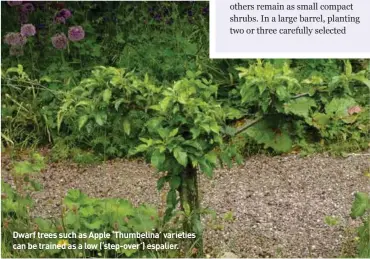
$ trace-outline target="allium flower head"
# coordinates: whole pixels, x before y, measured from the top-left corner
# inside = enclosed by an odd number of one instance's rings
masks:
[[[21,12],[26,13],[28,14],[33,12],[35,9],[33,5],[34,4],[28,3],[26,3],[22,5],[21,8]]]
[[[22,4],[22,1],[7,1],[8,5],[11,6],[18,6]]]
[[[60,16],[61,17],[57,16],[55,18],[55,23],[61,24],[65,24],[66,23],[66,19],[64,17]]]
[[[70,18],[72,15],[71,11],[68,9],[62,9],[62,11],[61,9],[57,15],[57,17],[64,17],[66,19]]]
[[[10,32],[12,33],[7,33],[4,38],[4,42],[9,45],[14,46],[22,46],[26,44],[27,40],[27,38],[21,35],[23,34],[16,32]]]
[[[36,29],[34,25],[30,24],[24,24],[21,28],[21,35],[26,37],[33,36],[36,34]]]
[[[85,33],[82,27],[80,26],[73,26],[69,28],[68,33],[68,38],[72,41],[79,41],[85,38]]]
[[[68,40],[65,34],[63,33],[56,33],[51,39],[53,46],[58,49],[65,49],[67,46]]]
[[[23,56],[24,53],[23,48],[22,46],[11,46],[9,52],[10,55],[13,56]]]

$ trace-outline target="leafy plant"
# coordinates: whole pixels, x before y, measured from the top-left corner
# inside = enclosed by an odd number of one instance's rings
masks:
[[[32,153],[29,159],[24,161],[16,162],[13,164],[13,168],[12,173],[13,173],[14,181],[18,191],[24,195],[24,191],[31,189],[38,191],[42,188],[41,184],[34,180],[32,176],[39,174],[45,167],[44,157],[37,153]]]
[[[256,65],[252,65],[248,68],[238,67],[239,75],[242,80],[239,88],[242,102],[248,110],[252,111],[260,121],[246,131],[247,135],[261,144],[278,152],[288,152],[293,148],[295,143],[303,147],[307,146],[307,143],[321,138],[327,141],[346,141],[350,139],[359,143],[368,135],[369,130],[366,126],[368,103],[358,103],[355,99],[359,99],[358,94],[364,89],[368,92],[369,81],[366,77],[366,71],[353,73],[350,61],[345,61],[345,73],[333,77],[329,80],[318,76],[313,76],[309,78],[298,80],[293,69],[286,63],[282,66],[278,66],[260,61]]]
[[[355,199],[352,205],[351,212],[351,218],[357,218],[361,217],[362,219],[363,225],[358,228],[358,238],[359,236],[358,245],[358,257],[363,258],[370,258],[370,216],[368,215],[370,211],[370,195],[362,192],[357,192],[355,195]]]
[[[32,218],[29,213],[33,203],[30,197],[25,198],[17,193],[10,185],[2,182],[2,245],[8,256],[31,257],[37,256],[46,257],[59,257],[63,255],[69,257],[131,257],[160,256],[164,257],[175,256],[178,250],[168,251],[158,251],[144,250],[139,246],[144,242],[148,244],[161,244],[165,242],[176,242],[172,240],[166,240],[164,236],[159,234],[163,232],[170,233],[175,230],[176,225],[165,225],[154,207],[145,204],[135,207],[128,200],[118,199],[98,199],[89,197],[77,190],[69,190],[64,200],[62,213],[60,218],[45,219],[40,217]],[[37,232],[52,234],[56,237],[51,239],[39,238],[28,239],[18,238],[18,244],[24,244],[28,243],[35,244],[65,244],[69,249],[12,250],[12,232],[27,233],[32,229]],[[127,233],[146,233],[157,233],[154,238],[129,237]],[[113,245],[121,245],[120,249],[99,249],[100,242]],[[111,237],[98,237],[96,233],[109,233]],[[114,232],[127,236],[123,238],[115,235]]]

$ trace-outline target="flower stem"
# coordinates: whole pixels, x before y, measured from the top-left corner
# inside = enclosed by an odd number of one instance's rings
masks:
[[[61,56],[63,67],[65,64],[65,62],[64,51],[61,51]]]

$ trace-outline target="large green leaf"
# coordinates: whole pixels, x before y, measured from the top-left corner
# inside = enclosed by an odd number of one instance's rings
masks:
[[[172,176],[169,182],[170,184],[171,189],[176,189],[180,186],[181,182],[181,178],[178,176]]]
[[[103,93],[103,101],[107,103],[109,103],[110,99],[111,99],[112,93],[111,89],[107,88],[109,89],[105,89]]]
[[[356,101],[352,98],[348,97],[344,98],[333,98],[325,107],[326,114],[336,118],[340,118],[347,117],[348,115],[348,108],[352,107],[357,105]]]
[[[265,148],[269,147],[273,149],[278,152],[288,152],[292,149],[293,142],[288,133],[280,128],[273,129],[266,121],[260,121],[246,131],[247,135],[253,139],[260,144],[264,144]]]
[[[31,163],[28,161],[24,161],[20,162],[17,162],[14,166],[14,170],[17,175],[22,175],[29,174],[33,172],[33,168],[32,163]]]
[[[94,220],[90,222],[86,220],[83,220],[83,223],[86,228],[90,230],[96,230],[100,229],[103,224],[104,226],[104,222],[102,220],[95,218]]]
[[[316,103],[315,103],[314,99],[307,97],[302,97],[304,98],[299,98],[291,101],[285,104],[284,107],[285,112],[306,118],[309,118],[309,115],[311,111],[312,107],[316,107]]]
[[[173,152],[174,154],[174,156],[180,165],[181,164],[182,166],[186,166],[187,164],[188,159],[187,158],[187,153],[183,151],[180,147],[176,147]]]
[[[167,176],[162,176],[164,177],[159,178],[157,182],[157,190],[160,191],[162,189],[168,178]]]
[[[212,177],[213,175],[213,168],[211,164],[210,166],[210,163],[205,159],[203,158],[199,160],[199,162],[200,170],[204,173],[209,177]]]
[[[89,116],[88,118],[88,115],[83,115],[79,118],[78,122],[79,126],[79,130],[81,130],[82,126],[83,128],[84,126],[88,120]]]
[[[165,154],[161,152],[158,149],[156,150],[152,153],[151,159],[151,163],[154,167],[158,169],[162,168],[164,162],[166,157],[165,158]]]
[[[103,126],[105,123],[107,119],[107,114],[102,112],[97,113],[95,115],[95,120],[96,122],[99,126]]]
[[[106,212],[110,214],[117,215],[118,217],[122,217],[127,216],[134,215],[134,208],[132,204],[129,201],[120,199],[119,200],[115,199],[111,199],[104,203],[103,202],[103,207]]]
[[[317,128],[321,130],[326,128],[327,126],[330,122],[330,116],[326,114],[317,112],[312,115],[312,125]]]
[[[126,117],[123,122],[123,126],[124,132],[128,135],[130,135],[131,131],[131,125],[128,119]]]

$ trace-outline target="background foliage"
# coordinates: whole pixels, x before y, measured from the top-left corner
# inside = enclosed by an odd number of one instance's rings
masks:
[[[132,107],[131,92],[126,96],[125,104],[119,93],[123,89],[114,82],[108,90],[103,79],[96,71],[91,80],[103,80],[95,85],[87,83],[86,79],[97,66],[120,67],[142,82],[130,82],[137,85],[135,95],[146,93],[150,98],[145,97],[138,106],[147,101],[146,107],[157,102],[161,91],[191,73],[200,73],[204,80],[211,80],[217,87],[217,99],[228,115],[227,124],[242,124],[244,119],[252,119],[265,114],[265,119],[241,135],[239,149],[250,154],[266,147],[268,152],[287,152],[298,149],[304,153],[325,150],[339,154],[343,151],[354,151],[366,148],[368,128],[369,60],[266,60],[262,61],[248,60],[209,60],[208,55],[208,2],[150,2],[146,3],[114,2],[38,2],[33,4],[35,10],[27,15],[27,22],[35,25],[37,34],[28,38],[22,56],[10,56],[9,46],[3,43],[2,54],[3,73],[2,144],[15,143],[22,146],[51,144],[56,153],[72,149],[64,154],[55,154],[55,159],[69,157],[68,152],[73,152],[74,147],[92,150],[107,157],[124,156],[131,145],[126,143],[137,139],[136,132],[150,116],[147,111],[141,111]],[[72,115],[63,125],[58,122],[67,98],[93,98],[94,107],[90,107],[89,115],[79,118],[80,126],[69,125],[68,120],[76,120]],[[70,42],[65,50],[54,49],[50,38],[57,32],[66,32],[71,25],[81,25],[85,32],[85,38],[77,42]],[[22,8],[2,2],[3,29],[2,38],[9,32],[19,31],[22,20]],[[64,24],[55,22],[55,17],[61,9],[69,9],[73,15]],[[344,120],[345,110],[358,105],[361,111]],[[292,96],[307,94],[303,99],[289,101]],[[94,116],[98,125],[93,125],[90,118]],[[80,131],[81,125],[86,123],[86,129]],[[149,89],[148,80],[156,90]],[[122,120],[121,114],[128,115]],[[255,145],[255,151],[249,149]],[[263,131],[263,135],[255,134]]]

